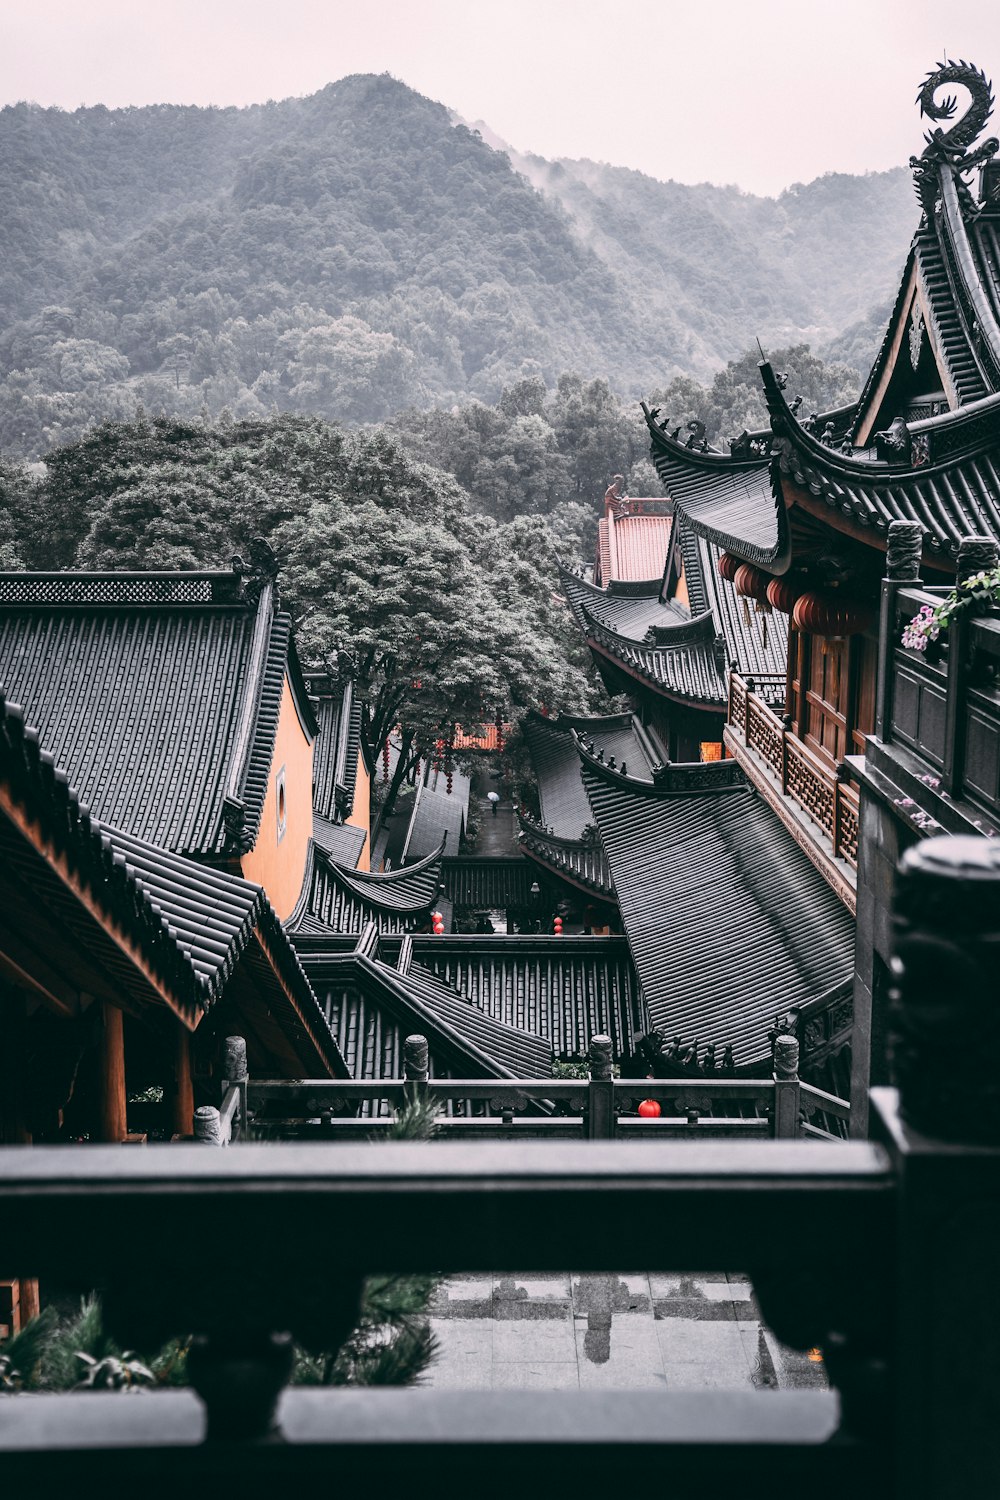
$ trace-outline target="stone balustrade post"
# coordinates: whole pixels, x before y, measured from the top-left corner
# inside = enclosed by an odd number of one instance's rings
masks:
[[[224,1045],[222,1087],[223,1098],[228,1089],[235,1087],[239,1092],[239,1105],[232,1123],[231,1140],[235,1141],[246,1138],[248,1116],[247,1112],[249,1079],[246,1040],[241,1036],[235,1035],[226,1037]]]
[[[774,1082],[773,1135],[775,1139],[797,1139],[800,1134],[800,1081],[798,1072],[799,1058],[799,1044],[796,1036],[780,1033],[775,1037],[773,1076]]]
[[[589,1052],[590,1065],[587,1116],[587,1138],[593,1140],[610,1140],[614,1138],[615,1130],[614,1084],[612,1068],[612,1042],[609,1035],[592,1036]]]
[[[424,1097],[429,1076],[429,1051],[427,1038],[420,1034],[412,1034],[405,1039],[403,1064],[404,1068],[405,1092],[408,1101]]]
[[[194,1112],[194,1138],[197,1143],[215,1146],[224,1146],[229,1143],[224,1137],[220,1112],[215,1106],[200,1106]]]
[[[1000,953],[1000,840],[950,836],[921,841],[905,853],[899,866],[894,907],[894,985],[891,997],[890,1042],[894,1081],[899,1089],[873,1089],[873,1133],[889,1150],[897,1182],[894,1258],[891,1404],[896,1493],[914,1500],[951,1500],[1000,1491],[1000,1434],[992,1417],[997,1387],[996,1351],[1000,1337],[1000,1306],[991,1292],[1000,1233],[1000,1078],[996,1065],[1000,1018],[997,976]]]

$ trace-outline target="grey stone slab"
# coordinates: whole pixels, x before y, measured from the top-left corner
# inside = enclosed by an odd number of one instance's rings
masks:
[[[576,1351],[573,1321],[568,1316],[560,1321],[522,1321],[515,1323],[499,1323],[494,1326],[493,1341],[493,1363],[508,1362],[542,1361],[549,1363],[576,1359]]]
[[[579,1378],[576,1360],[568,1361],[512,1361],[495,1364],[493,1370],[493,1389],[502,1390],[532,1389],[536,1390],[579,1389]]]
[[[494,1369],[492,1359],[439,1357],[432,1365],[420,1384],[442,1389],[455,1390],[488,1390],[493,1388],[493,1375]]]
[[[432,1316],[429,1320],[430,1327],[437,1341],[443,1358],[472,1358],[489,1361],[493,1358],[494,1324],[490,1318],[449,1320]]]
[[[577,1318],[574,1322],[581,1386],[585,1388],[663,1388],[665,1384],[662,1356],[654,1324],[648,1315],[625,1314],[608,1317],[593,1313],[589,1319]]]
[[[751,1363],[739,1323],[688,1321],[680,1319],[654,1323],[669,1384],[672,1369],[682,1364],[739,1376],[735,1384],[742,1384],[742,1377],[749,1375]]]

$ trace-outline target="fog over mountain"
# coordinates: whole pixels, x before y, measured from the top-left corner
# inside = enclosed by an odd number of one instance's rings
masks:
[[[150,412],[249,416],[290,409],[351,423],[381,421],[402,409],[496,400],[505,386],[538,375],[551,387],[566,369],[607,380],[622,396],[637,397],[683,374],[704,381],[759,337],[765,346],[809,342],[820,351],[851,327],[836,356],[863,365],[879,332],[869,310],[889,297],[918,216],[908,172],[825,176],[770,199],[726,187],[659,182],[627,169],[503,153],[436,104],[388,76],[357,75],[307,97],[235,110],[172,106],[66,112],[24,104],[0,110],[0,166],[5,212],[0,228],[0,445],[9,456],[33,456],[104,417],[131,416],[140,400]]]

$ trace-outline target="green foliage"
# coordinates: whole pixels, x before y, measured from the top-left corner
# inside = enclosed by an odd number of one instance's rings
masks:
[[[5,212],[0,229],[0,294],[7,317],[0,339],[0,449],[28,457],[78,438],[96,422],[126,420],[137,404],[186,422],[229,409],[236,421],[291,409],[345,422],[381,421],[403,408],[500,401],[515,430],[512,467],[489,455],[475,484],[502,519],[514,512],[509,490],[526,486],[549,503],[564,478],[543,424],[537,382],[552,386],[563,369],[583,367],[630,396],[679,374],[703,380],[757,333],[768,344],[829,336],[888,295],[915,218],[907,172],[826,177],[768,200],[711,185],[685,186],[587,162],[551,163],[497,153],[437,105],[387,76],[354,76],[306,97],[242,109],[43,109],[24,104],[0,110],[0,176]],[[572,460],[574,493],[590,493],[589,450],[584,442]],[[628,470],[603,437],[594,441],[602,469]]]

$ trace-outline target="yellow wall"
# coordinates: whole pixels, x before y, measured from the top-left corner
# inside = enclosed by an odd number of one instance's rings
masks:
[[[312,778],[313,746],[302,728],[286,675],[283,686],[277,733],[257,842],[253,850],[242,857],[241,866],[244,877],[264,888],[279,918],[285,920],[293,911],[300,894],[304,877],[309,839],[312,833]],[[285,772],[285,798],[286,824],[283,837],[278,841],[277,780],[282,767]]]
[[[357,868],[366,871],[370,870],[370,778],[363,756],[359,750],[356,787],[352,812],[346,821],[351,826],[365,829],[366,839],[359,858]]]

